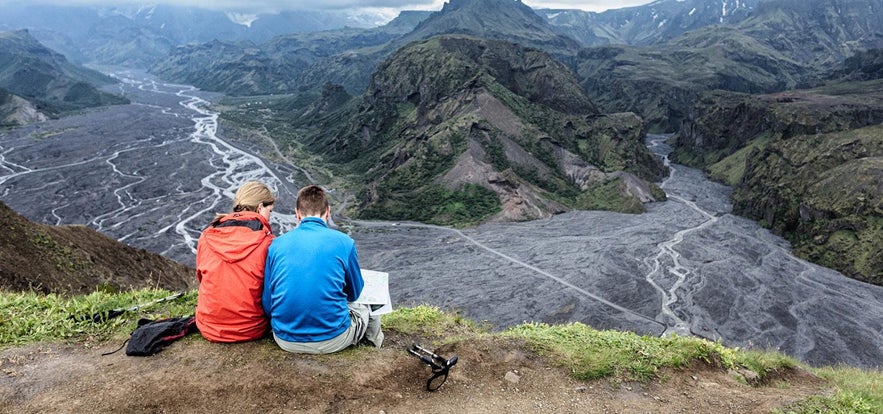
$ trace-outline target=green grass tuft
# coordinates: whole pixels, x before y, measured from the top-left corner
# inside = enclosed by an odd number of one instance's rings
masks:
[[[868,414],[879,413],[880,411],[873,409],[870,404],[856,393],[850,392],[839,392],[832,396],[812,396],[803,401],[791,405],[782,410],[775,410],[774,413],[781,414],[812,414],[816,413],[837,414]]]
[[[511,328],[503,333],[508,336],[526,339],[538,352],[551,357],[562,365],[568,367],[576,378],[591,379],[610,377],[626,381],[646,381],[655,377],[660,368],[669,367],[683,367],[696,360],[701,360],[711,363],[720,363],[727,367],[732,367],[734,363],[734,351],[716,343],[701,339],[676,336],[659,337],[640,336],[631,332],[609,331],[599,331],[580,323],[573,323],[565,325],[552,325],[529,323]]]
[[[405,308],[398,308],[391,313],[383,316],[382,321],[383,329],[389,329],[406,334],[413,335],[419,334],[431,336],[442,337],[457,335],[467,332],[475,333],[485,330],[471,320],[462,317],[454,313],[445,312],[434,306],[426,305],[420,305],[415,307]]]
[[[856,412],[883,413],[883,373],[880,369],[874,370],[863,370],[846,366],[838,366],[836,367],[824,367],[810,369],[814,374],[829,381],[841,390],[835,398],[839,400],[856,401],[846,406],[858,405],[858,400],[870,410]],[[851,412],[849,411],[831,411],[835,412]],[[828,412],[826,411],[814,411],[818,412]]]
[[[91,322],[91,314],[108,312],[113,309],[123,309],[149,302],[172,295],[174,292],[158,289],[143,289],[114,294],[101,291],[97,291],[87,295],[66,298],[54,294],[46,295],[29,292],[21,293],[0,292],[0,348],[44,341],[63,340],[77,338],[92,338],[100,340],[128,334],[136,327],[137,320],[141,317],[155,319],[164,317],[193,315],[195,308],[197,294],[195,290],[188,292],[181,298],[144,307],[138,311],[128,312],[119,317],[98,323]]]

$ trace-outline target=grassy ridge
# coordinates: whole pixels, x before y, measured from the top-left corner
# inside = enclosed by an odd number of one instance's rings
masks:
[[[580,323],[557,325],[526,323],[496,333],[454,313],[444,312],[436,307],[422,305],[398,309],[383,318],[383,328],[409,335],[429,336],[452,342],[478,338],[525,341],[531,349],[570,372],[576,378],[586,380],[606,378],[613,382],[659,380],[661,369],[684,367],[700,361],[727,369],[749,370],[757,374],[761,383],[771,373],[800,366],[800,362],[779,353],[747,351],[725,347],[719,343],[697,338],[676,336],[662,337],[642,336],[627,332],[597,330]],[[129,312],[103,324],[76,317],[151,302],[174,293],[159,289],[143,289],[117,294],[99,292],[67,298],[52,294],[0,292],[0,349],[45,341],[69,341],[90,342],[124,338],[135,328],[137,319],[192,315],[197,301],[197,291],[189,291],[177,299],[145,306],[136,312]],[[828,396],[815,396],[786,408],[786,413],[866,413],[883,412],[883,372],[845,367],[806,368],[838,388],[838,392]]]

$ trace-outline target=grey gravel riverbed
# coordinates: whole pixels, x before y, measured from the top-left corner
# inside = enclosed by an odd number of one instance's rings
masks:
[[[594,211],[568,212],[548,219],[517,223],[492,223],[461,230],[410,223],[337,221],[357,241],[362,267],[389,272],[394,307],[428,303],[501,328],[526,321],[556,323],[578,321],[600,328],[623,329],[650,335],[670,333],[710,338],[731,346],[778,349],[812,364],[842,363],[876,368],[883,359],[883,288],[850,279],[835,271],[792,257],[788,243],[748,220],[730,214],[729,188],[706,180],[701,172],[672,164],[673,175],[662,184],[670,200],[646,205],[647,213],[636,215]],[[184,85],[170,85],[133,77],[119,87],[137,104],[93,110],[0,134],[0,199],[28,218],[51,224],[85,224],[134,246],[144,248],[192,265],[196,237],[215,212],[227,210],[232,193],[245,180],[258,179],[266,182],[280,194],[272,225],[278,234],[295,226],[291,212],[296,189],[308,182],[295,166],[274,164],[255,153],[270,149],[225,141],[214,114],[204,108],[211,96]],[[668,152],[660,137],[649,137],[648,145],[661,154]]]
[[[760,227],[757,223],[730,214],[729,188],[707,180],[700,171],[672,164],[673,174],[663,185],[670,201],[646,205],[647,213],[636,215],[594,211],[575,211],[532,222],[486,224],[459,232],[412,223],[362,223],[353,229],[364,267],[390,272],[392,298],[399,304],[434,304],[501,327],[528,321],[555,323],[577,321],[599,328],[624,329],[655,336],[668,331],[718,340],[730,346],[779,350],[811,364],[843,363],[877,368],[883,360],[883,289],[845,277],[836,271],[792,257],[788,242]],[[659,137],[650,137],[660,153],[667,152]]]

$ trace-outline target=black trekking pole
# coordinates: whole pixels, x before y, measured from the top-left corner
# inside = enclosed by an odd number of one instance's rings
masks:
[[[74,319],[78,321],[83,321],[90,320],[94,323],[104,322],[122,315],[127,312],[135,311],[144,307],[163,302],[175,300],[183,296],[185,292],[179,292],[169,296],[126,308],[120,308],[97,312],[93,314],[71,315],[69,319]]]
[[[426,389],[431,392],[435,391],[439,388],[446,382],[450,368],[454,366],[458,361],[458,357],[454,354],[451,358],[446,359],[426,349],[415,343],[408,348],[408,352],[418,358],[431,367],[433,375],[427,380]]]

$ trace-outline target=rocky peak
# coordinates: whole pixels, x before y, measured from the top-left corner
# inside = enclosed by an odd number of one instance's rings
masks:
[[[462,34],[491,39],[505,40],[540,49],[556,55],[571,55],[581,46],[576,40],[560,34],[547,22],[530,8],[517,0],[457,0],[446,3],[442,10],[431,15],[417,26],[414,31],[404,37],[403,42],[425,39],[442,34]]]
[[[450,96],[461,90],[483,86],[488,82],[498,83],[517,95],[562,112],[588,115],[597,113],[595,106],[583,91],[574,75],[562,64],[545,53],[508,42],[459,36],[444,36],[401,49],[379,67],[367,91],[371,99],[389,99],[429,106],[435,105],[441,97]]]

